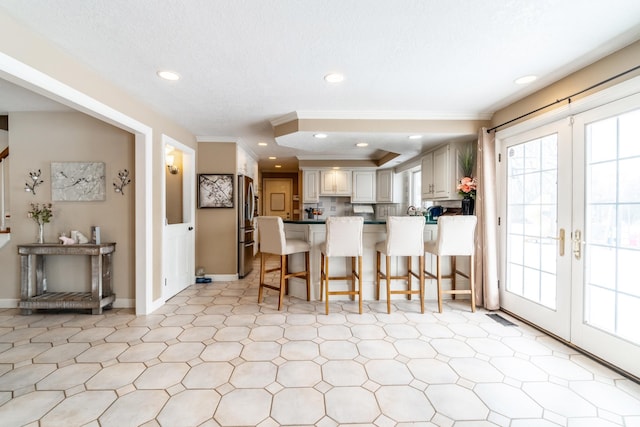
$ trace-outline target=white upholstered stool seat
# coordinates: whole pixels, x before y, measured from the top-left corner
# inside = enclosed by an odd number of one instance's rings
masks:
[[[380,280],[385,278],[387,289],[387,313],[391,312],[391,294],[406,294],[410,300],[412,294],[418,294],[420,298],[421,313],[424,313],[424,241],[423,237],[425,221],[423,216],[392,216],[387,218],[387,237],[385,241],[376,244],[376,299],[380,297]],[[391,275],[391,256],[402,256],[407,257],[407,275]],[[391,290],[391,280],[407,280],[407,290]],[[412,289],[411,281],[412,277],[419,278],[419,290]],[[418,274],[412,269],[412,259],[415,255],[418,259]],[[386,257],[385,272],[381,271],[381,255]]]
[[[260,277],[258,299],[258,303],[262,303],[263,291],[264,288],[275,290],[279,292],[278,310],[281,310],[284,295],[287,290],[288,284],[288,279],[292,277],[305,277],[307,290],[307,301],[310,301],[309,253],[310,249],[310,244],[306,241],[294,239],[286,239],[284,231],[284,225],[281,217],[273,216],[258,217],[258,231],[260,243],[260,251],[261,255],[260,264]],[[292,273],[288,272],[288,255],[297,253],[305,253],[305,267],[304,271]],[[280,256],[279,266],[271,269],[266,269],[265,262],[266,258],[269,254]],[[280,271],[278,286],[265,283],[265,273],[275,272],[273,271]]]
[[[437,281],[438,301],[438,309],[442,314],[442,294],[449,294],[455,295],[462,294],[469,294],[471,301],[471,310],[475,313],[475,277],[474,273],[475,237],[475,230],[477,222],[477,217],[470,215],[463,216],[442,216],[438,218],[438,227],[436,240],[425,242],[424,247],[425,253],[436,255],[436,274],[424,271],[428,277]],[[456,256],[468,256],[470,262],[468,275],[458,270],[456,264]],[[441,267],[441,256],[451,256],[451,274],[442,276]],[[456,289],[456,279],[458,275],[469,279],[470,289]],[[442,290],[442,279],[451,279],[451,290]]]
[[[359,302],[359,313],[362,314],[362,281],[363,227],[364,219],[360,217],[329,217],[326,222],[326,241],[321,247],[321,279],[320,298],[323,299],[323,290],[324,292],[326,314],[329,314],[329,295],[349,295],[352,299],[357,295]],[[329,261],[330,257],[351,257],[351,263],[350,274],[346,276],[329,276]],[[351,280],[351,290],[329,291],[329,280]],[[356,277],[358,282],[356,289]]]

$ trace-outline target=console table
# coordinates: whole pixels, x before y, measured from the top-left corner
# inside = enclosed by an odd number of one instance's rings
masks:
[[[30,315],[33,309],[91,309],[93,314],[101,314],[103,307],[112,305],[115,295],[112,290],[112,255],[115,250],[115,243],[63,245],[62,244],[32,244],[18,245],[18,252],[21,262],[21,299],[18,306],[24,315]],[[89,256],[91,264],[91,292],[48,292],[46,275],[45,262],[47,256],[69,256],[67,255]]]

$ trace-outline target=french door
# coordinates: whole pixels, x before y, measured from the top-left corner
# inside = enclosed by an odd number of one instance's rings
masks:
[[[501,303],[504,308],[536,324],[554,334],[635,375],[640,375],[640,279],[635,272],[640,263],[640,192],[637,188],[637,176],[640,172],[640,95],[634,95],[561,121],[503,140],[500,167],[504,182],[502,245],[505,254],[501,271]]]

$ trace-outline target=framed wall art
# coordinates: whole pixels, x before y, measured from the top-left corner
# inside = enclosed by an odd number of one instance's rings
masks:
[[[52,201],[101,201],[105,200],[105,163],[101,162],[51,162],[51,171]]]
[[[234,194],[233,192],[234,174],[198,174],[198,208],[234,208]]]

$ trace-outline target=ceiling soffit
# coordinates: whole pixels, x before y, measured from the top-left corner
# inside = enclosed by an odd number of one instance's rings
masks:
[[[292,113],[272,121],[275,141],[279,145],[296,149],[298,153],[297,158],[301,161],[313,161],[360,160],[368,161],[375,166],[382,166],[392,161],[397,165],[433,147],[446,142],[475,138],[480,127],[489,125],[489,120],[468,118],[455,119],[447,118],[434,119],[388,118],[332,118],[302,117],[297,113]],[[319,140],[313,137],[318,133],[324,133],[329,136],[325,139]],[[356,148],[357,142],[365,142],[369,145],[365,148]],[[417,140],[409,140],[410,135],[421,135]]]

